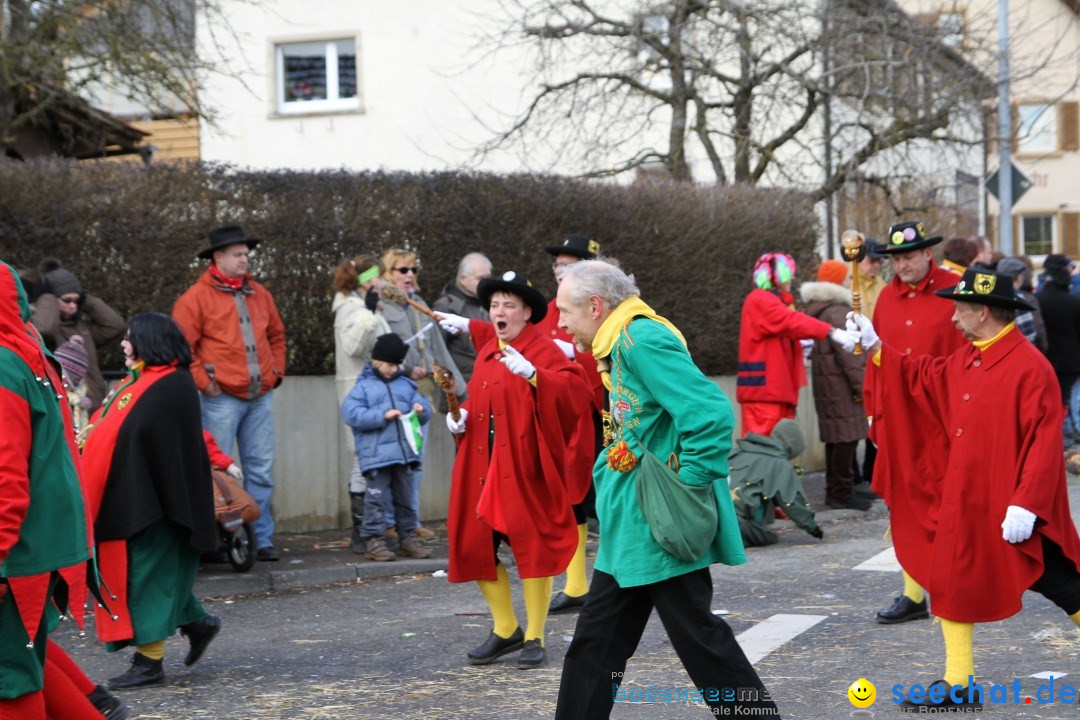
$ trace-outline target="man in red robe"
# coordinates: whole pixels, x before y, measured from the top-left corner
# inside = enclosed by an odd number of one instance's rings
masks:
[[[570,362],[559,348],[535,326],[548,311],[544,296],[518,274],[509,271],[499,278],[487,278],[478,284],[478,297],[490,314],[491,323],[474,320],[467,327],[479,351],[459,420],[447,415],[448,429],[459,436],[447,520],[450,551],[449,578],[451,582],[476,581],[492,612],[494,629],[485,642],[467,653],[471,664],[487,664],[519,648],[518,667],[535,667],[545,662],[544,635],[553,577],[565,571],[578,545],[566,475],[568,444],[591,397],[581,367]],[[498,545],[505,540],[512,547],[523,588],[528,622],[524,632],[515,618],[507,572],[496,556]]]
[[[962,336],[953,325],[951,303],[935,295],[936,291],[954,286],[959,277],[935,264],[932,249],[943,238],[926,236],[921,223],[909,222],[890,226],[882,252],[891,258],[895,278],[881,292],[875,305],[873,320],[885,343],[905,355],[945,357],[965,344]],[[945,453],[938,442],[924,448],[913,441],[906,426],[894,422],[882,412],[872,412],[875,368],[871,362],[864,387],[865,407],[871,416],[870,439],[879,446],[871,488],[888,504],[894,525],[893,542],[899,557],[911,555],[901,547],[907,539],[894,533],[898,516],[911,520],[912,531],[926,536],[930,531],[930,519],[918,515],[937,508],[935,484],[920,486],[905,481],[910,478],[941,478],[945,470]],[[904,572],[904,590],[890,607],[877,613],[878,623],[891,624],[929,617],[925,594],[908,572]]]
[[[1015,311],[1031,307],[1014,292],[1011,276],[971,267],[956,286],[935,293],[954,302],[953,321],[967,342],[947,357],[914,356],[880,341],[870,320],[854,315],[848,328],[859,327],[862,342],[874,358],[877,408],[889,418],[890,429],[905,428],[903,436],[912,448],[945,448],[945,471],[941,476],[915,475],[896,480],[893,491],[910,485],[920,492],[909,495],[930,504],[912,507],[915,513],[892,516],[899,562],[931,593],[934,614],[942,620],[946,649],[945,678],[930,685],[925,701],[912,697],[903,703],[910,707],[970,708],[981,705],[981,690],[973,687],[972,624],[1002,620],[1020,611],[1023,591],[1030,589],[1042,594],[1063,609],[1080,627],[1080,538],[1071,519],[1062,450],[1062,408],[1059,385],[1047,360],[1015,327]]]
[[[571,336],[558,326],[559,315],[554,298],[549,302],[546,315],[537,324],[537,331],[554,340],[567,357],[583,369],[592,395],[590,411],[582,413],[575,433],[567,449],[567,481],[578,533],[577,549],[566,571],[566,586],[552,597],[549,610],[553,614],[579,611],[587,599],[589,587],[586,570],[587,520],[589,516],[595,517],[595,495],[592,484],[592,471],[593,465],[603,446],[603,433],[602,412],[605,406],[604,387],[594,358],[590,350],[577,350]],[[560,282],[566,268],[583,260],[594,260],[601,251],[599,243],[579,234],[572,234],[560,245],[546,247],[546,252],[554,257],[553,268],[556,281]]]

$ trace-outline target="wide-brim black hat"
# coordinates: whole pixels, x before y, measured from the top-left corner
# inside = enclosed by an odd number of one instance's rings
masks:
[[[520,297],[532,310],[529,322],[534,324],[540,322],[546,315],[548,307],[547,300],[540,291],[533,287],[526,278],[512,271],[508,271],[499,278],[491,277],[480,280],[477,286],[477,296],[485,310],[490,310],[491,297],[496,292],[506,292]]]
[[[936,245],[942,241],[943,237],[926,237],[922,222],[906,222],[892,225],[888,231],[881,252],[889,255],[905,253]]]
[[[887,258],[888,254],[884,250],[885,245],[867,237],[865,245],[868,256],[872,259],[882,260]]]
[[[204,259],[210,259],[215,251],[237,244],[246,244],[249,249],[254,249],[259,243],[261,239],[245,237],[242,228],[236,224],[217,228],[209,233],[210,246],[198,253],[198,257]]]
[[[934,292],[939,296],[947,299],[975,304],[981,304],[1017,310],[1034,310],[1034,307],[1018,295],[1015,290],[1012,276],[987,269],[975,268],[968,268],[956,286]]]
[[[565,254],[574,256],[586,260],[595,259],[600,253],[600,246],[598,242],[580,234],[573,234],[568,237],[562,245],[545,247],[546,252],[554,256]]]

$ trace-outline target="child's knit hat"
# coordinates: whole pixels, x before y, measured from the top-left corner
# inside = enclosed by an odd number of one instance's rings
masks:
[[[81,383],[87,372],[89,364],[89,357],[84,345],[83,338],[79,335],[73,335],[70,339],[58,347],[53,354],[63,369],[69,382],[73,386],[77,386]]]
[[[372,359],[399,365],[404,361],[408,351],[408,347],[397,334],[392,333],[388,333],[380,336],[376,339],[372,353]]]

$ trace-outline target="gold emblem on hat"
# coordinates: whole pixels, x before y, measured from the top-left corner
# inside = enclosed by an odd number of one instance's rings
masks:
[[[904,238],[902,232],[897,231],[892,234],[891,239],[892,244],[897,245],[904,243]]]
[[[973,285],[976,293],[985,295],[992,292],[996,283],[996,278],[994,275],[981,273],[977,273]]]
[[[118,409],[123,410],[126,406],[131,401],[132,397],[132,393],[128,392],[121,396],[118,401]]]
[[[588,250],[590,253],[595,255],[600,253],[600,247],[598,242],[594,240],[588,240]]]

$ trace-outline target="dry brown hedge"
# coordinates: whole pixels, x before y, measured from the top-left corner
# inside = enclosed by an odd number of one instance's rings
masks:
[[[751,263],[763,252],[781,248],[795,255],[802,268],[809,268],[818,226],[811,202],[797,192],[739,187],[704,188],[680,184],[618,185],[545,176],[461,173],[243,171],[219,165],[141,167],[114,163],[1,162],[0,167],[0,258],[15,266],[34,267],[43,257],[56,256],[79,277],[85,287],[128,316],[146,310],[167,311],[204,266],[194,256],[205,244],[208,229],[235,222],[264,241],[253,256],[254,273],[274,294],[287,327],[291,374],[332,373],[333,341],[328,289],[333,267],[346,255],[404,245],[420,253],[422,295],[432,303],[452,276],[462,254],[476,249],[490,256],[498,273],[510,268],[524,273],[549,296],[554,290],[550,256],[541,250],[576,231],[593,237],[639,281],[644,299],[682,328],[699,365],[710,374],[733,373],[736,361],[739,307],[750,286]]]

